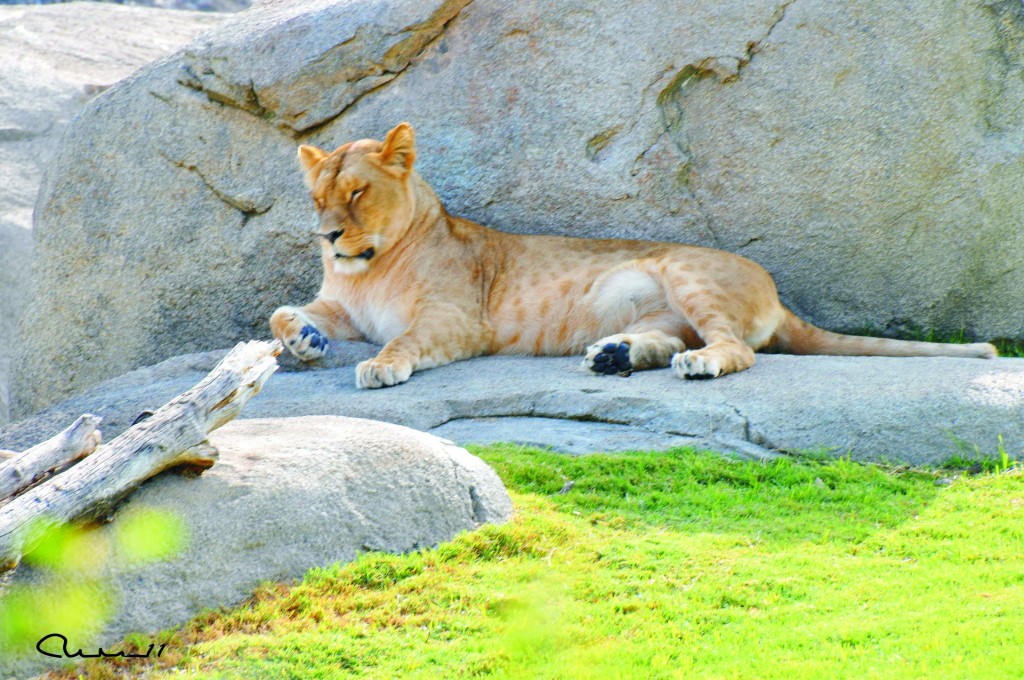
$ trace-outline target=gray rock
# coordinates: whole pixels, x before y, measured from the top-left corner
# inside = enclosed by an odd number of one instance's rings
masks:
[[[29,290],[32,252],[32,210],[43,172],[69,120],[92,97],[146,63],[172,52],[203,30],[220,22],[220,17],[186,12],[167,12],[88,3],[76,3],[50,7],[0,7],[0,52],[3,56],[3,67],[0,71],[0,197],[0,424],[7,422],[8,367],[18,336],[18,321]]]
[[[237,12],[248,8],[252,3],[248,0],[89,0],[93,2],[108,2],[125,5],[177,10],[187,10],[211,12]],[[76,0],[0,0],[0,5],[38,5],[61,4],[72,2]]]
[[[31,269],[32,238],[30,223],[31,210],[26,210],[14,220],[10,214],[0,214],[0,425],[9,422],[10,363],[17,343],[18,320],[24,305]],[[3,163],[0,159],[0,169]]]
[[[580,421],[554,418],[510,415],[494,417],[469,417],[452,420],[431,429],[430,433],[464,444],[488,444],[509,442],[539,448],[549,448],[561,452],[576,455],[605,451],[656,450],[692,446],[703,447],[709,445],[707,440],[690,436],[680,436],[659,432],[652,432],[638,425],[623,425],[615,423],[595,421]]]
[[[785,302],[810,321],[835,330],[963,329],[983,339],[1024,336],[1024,192],[1024,90],[1020,1],[866,0],[854,6],[822,0],[702,0],[685,6],[664,0],[622,3],[605,0],[424,0],[271,0],[234,17],[172,59],[153,66],[97,99],[74,124],[41,192],[39,218],[43,254],[36,297],[24,327],[13,408],[20,415],[129,369],[179,354],[224,346],[265,331],[267,317],[278,304],[307,302],[320,284],[319,263],[309,234],[314,216],[293,157],[298,142],[327,146],[382,133],[403,118],[417,126],[420,169],[452,212],[504,230],[674,240],[722,247],[754,258],[776,276]]]
[[[711,381],[683,381],[666,370],[638,372],[627,378],[597,376],[581,371],[578,358],[483,357],[416,373],[408,383],[392,388],[364,391],[354,388],[354,364],[375,353],[375,347],[364,343],[340,343],[332,349],[323,367],[298,367],[289,358],[241,417],[286,417],[310,415],[343,415],[397,423],[455,440],[458,444],[511,441],[574,453],[664,448],[687,444],[759,458],[795,451],[814,451],[861,460],[935,465],[955,456],[973,457],[996,454],[1000,435],[1009,454],[1019,458],[1024,450],[1024,361],[1013,359],[979,360],[936,358],[805,357],[760,354],[753,369]],[[178,357],[100,385],[0,431],[0,449],[20,450],[56,433],[85,411],[104,417],[103,432],[108,439],[129,425],[139,411],[159,406],[197,382],[224,355],[223,351]]]
[[[141,507],[181,516],[189,534],[188,546],[170,560],[138,567],[112,558],[105,566],[102,581],[114,588],[119,605],[112,621],[98,637],[100,644],[115,642],[131,631],[153,632],[182,623],[204,609],[238,604],[262,581],[288,581],[301,577],[309,568],[350,561],[366,551],[406,552],[435,545],[486,522],[503,523],[511,517],[512,503],[497,475],[479,459],[440,438],[394,425],[349,418],[313,417],[305,418],[234,421],[210,435],[221,456],[216,465],[194,480],[170,473],[160,475],[133,494],[112,523],[101,529],[95,545],[101,546],[117,532],[122,517]],[[39,655],[16,661],[10,653],[0,653],[0,677],[39,672]],[[15,571],[10,585],[39,583],[43,574],[24,565]]]

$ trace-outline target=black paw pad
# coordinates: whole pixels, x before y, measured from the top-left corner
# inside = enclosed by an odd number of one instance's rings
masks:
[[[325,350],[329,343],[328,338],[316,328],[310,325],[304,325],[300,331],[300,341],[310,336],[310,347],[314,349]]]
[[[688,380],[706,380],[714,378],[715,376],[706,373],[704,374],[688,374],[683,377]]]
[[[629,343],[607,343],[594,358],[591,370],[597,373],[606,375],[623,374],[628,375],[632,370],[632,365],[629,359]]]

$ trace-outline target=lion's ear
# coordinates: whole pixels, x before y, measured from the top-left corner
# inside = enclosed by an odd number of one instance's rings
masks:
[[[328,153],[316,147],[307,145],[301,145],[298,149],[298,158],[300,163],[304,170],[308,172],[318,163],[326,157]]]
[[[301,145],[298,149],[298,159],[301,166],[307,174],[307,182],[311,187],[315,182],[317,177],[313,174],[313,170],[319,162],[328,156],[327,152],[315,147],[307,145]]]
[[[390,131],[385,138],[380,154],[381,162],[385,167],[389,167],[400,170],[403,175],[412,169],[415,158],[415,141],[413,127],[404,121]]]

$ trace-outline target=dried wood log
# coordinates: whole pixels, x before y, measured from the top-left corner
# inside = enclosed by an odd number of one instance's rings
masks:
[[[101,433],[98,427],[102,419],[89,413],[79,417],[72,425],[56,436],[23,452],[0,464],[0,504],[56,471],[92,453],[101,442]]]
[[[166,469],[183,465],[203,469],[214,465],[217,452],[206,440],[208,433],[233,419],[277,369],[276,357],[282,350],[280,342],[253,342],[238,344],[199,384],[162,407],[151,417],[135,425],[70,469],[47,480],[0,508],[0,572],[15,567],[22,556],[52,526],[72,521],[85,521],[105,518],[117,503],[148,478]]]

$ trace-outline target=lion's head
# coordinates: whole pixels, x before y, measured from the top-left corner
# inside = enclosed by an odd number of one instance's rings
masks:
[[[383,142],[367,139],[348,143],[329,153],[313,146],[303,145],[298,148],[298,160],[306,172],[306,181],[320,218],[320,236],[326,257],[333,261],[333,271],[343,274],[356,274],[366,271],[374,260],[390,250],[404,234],[412,221],[414,204],[408,180],[415,160],[414,131],[408,123],[401,123],[389,132]]]

